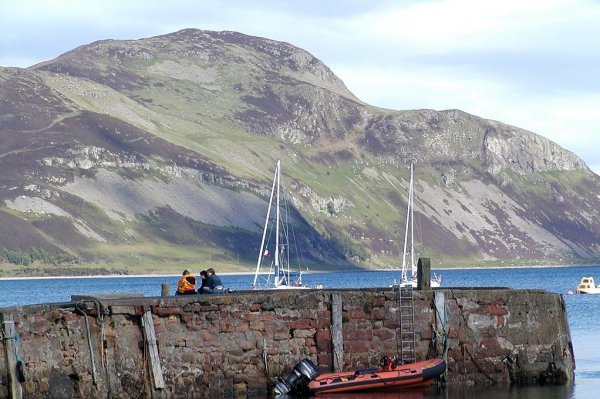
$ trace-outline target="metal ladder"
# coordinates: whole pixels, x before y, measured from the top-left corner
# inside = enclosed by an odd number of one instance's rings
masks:
[[[398,303],[399,313],[399,333],[397,333],[397,342],[400,359],[404,364],[416,362],[416,348],[415,335],[414,314],[413,291],[413,287],[409,285],[405,287],[399,287]]]

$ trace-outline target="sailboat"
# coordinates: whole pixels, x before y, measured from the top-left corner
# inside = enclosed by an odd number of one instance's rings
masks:
[[[290,224],[281,222],[284,217],[286,222],[290,217],[287,211],[287,207],[283,207],[285,212],[281,213],[280,199],[281,163],[278,159],[275,172],[261,243],[252,288],[255,289],[304,289],[309,288],[301,282],[302,272],[292,272],[290,269]],[[267,275],[261,274],[261,266],[265,259],[272,259]],[[275,217],[271,219],[271,213],[274,204]]]
[[[407,215],[404,242],[403,256],[401,274],[400,285],[401,287],[408,286],[417,287],[417,266],[415,262],[414,239],[414,215],[413,211],[414,207],[414,171],[413,162],[410,165],[410,178],[408,192],[408,196]],[[435,275],[431,280],[431,287],[439,287],[441,284],[441,276]],[[409,259],[407,264],[407,254]]]

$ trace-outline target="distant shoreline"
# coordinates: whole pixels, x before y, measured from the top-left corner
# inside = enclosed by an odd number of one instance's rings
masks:
[[[26,276],[0,277],[0,281],[13,281],[39,279],[85,279],[108,278],[179,278],[181,274],[112,274],[108,275],[76,275],[54,276]],[[524,265],[502,266],[474,266],[476,267],[467,266],[439,268],[431,269],[432,273],[454,270],[467,270],[510,269],[533,268],[540,269],[551,268],[586,267],[600,267],[600,264],[573,264],[569,265]],[[328,271],[324,270],[308,271],[303,271],[304,274],[316,274],[332,272],[340,273],[349,272],[391,272],[400,271],[400,269],[384,268],[386,269],[357,269]],[[224,276],[233,275],[254,275],[254,272],[222,272],[217,274]],[[264,271],[259,274],[269,274]]]
[[[113,274],[108,275],[80,275],[58,276],[26,276],[4,277],[0,277],[0,281],[15,280],[47,279],[83,279],[106,278],[158,278],[162,277],[169,278],[177,278],[181,277],[181,274],[133,274],[129,275]],[[225,276],[228,275],[253,275],[253,272],[226,272],[217,274]]]

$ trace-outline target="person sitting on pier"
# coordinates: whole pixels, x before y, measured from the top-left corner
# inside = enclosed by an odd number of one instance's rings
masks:
[[[196,288],[195,290],[196,283],[196,279],[187,269],[183,271],[182,276],[178,283],[178,288],[175,295],[187,295],[196,294]]]
[[[208,281],[208,274],[206,270],[202,270],[200,273],[201,281],[201,286],[202,287],[198,288],[198,294],[202,294],[207,293],[204,289],[207,287]]]
[[[207,281],[206,285],[203,289],[203,293],[209,294],[214,293],[220,293],[224,292],[224,288],[220,279],[215,273],[214,268],[208,268],[207,271]]]

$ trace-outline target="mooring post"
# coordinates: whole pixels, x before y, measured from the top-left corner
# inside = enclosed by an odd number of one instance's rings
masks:
[[[333,352],[333,372],[342,372],[344,364],[343,359],[343,346],[342,323],[342,302],[341,293],[334,292],[331,296],[331,329]]]
[[[13,399],[20,399],[23,397],[22,392],[22,388],[17,375],[17,348],[16,343],[17,337],[12,314],[2,314],[3,324],[3,333],[4,343],[6,351],[8,372],[8,377],[10,397]]]
[[[417,289],[422,290],[431,290],[430,269],[431,269],[430,258],[419,258],[417,266]]]
[[[170,287],[169,283],[162,283],[161,290],[161,297],[170,296]]]

